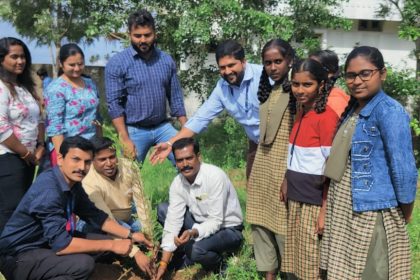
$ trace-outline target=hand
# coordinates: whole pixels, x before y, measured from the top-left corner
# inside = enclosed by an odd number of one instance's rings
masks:
[[[177,237],[174,238],[175,245],[178,247],[188,242],[192,237],[193,239],[192,233],[193,232],[189,230],[185,230],[182,234],[181,236]]]
[[[31,152],[28,153],[24,155],[21,155],[21,157],[25,162],[28,166],[35,165],[37,164],[37,161],[34,154]]]
[[[114,240],[110,240],[112,243],[111,251],[119,255],[126,256],[128,255],[132,248],[132,244],[131,240],[127,239],[116,239]]]
[[[154,280],[159,280],[163,279],[163,277],[165,274],[167,270],[167,266],[165,265],[159,265],[156,272],[155,271],[155,276]]]
[[[147,250],[152,250],[154,246],[153,247],[153,243],[146,238],[143,233],[137,232],[133,234],[132,239],[135,242],[143,244],[149,249]]]
[[[163,143],[158,143],[154,148],[152,153],[149,159],[151,161],[152,165],[155,165],[157,163],[162,163],[168,156],[172,150],[172,148],[169,144],[165,143],[161,142]]]
[[[35,154],[34,155],[36,160],[36,164],[39,164],[41,159],[45,153],[45,147],[43,146],[38,146],[35,151]]]
[[[326,211],[325,207],[322,207],[318,216],[316,227],[315,233],[319,235],[322,235],[324,231],[325,225],[325,221]]]
[[[151,278],[154,276],[155,271],[152,270],[152,264],[147,256],[140,251],[134,256],[134,257],[137,264],[140,269],[144,272]]]
[[[121,138],[121,143],[123,147],[123,153],[126,157],[131,159],[135,159],[137,154],[137,150],[135,145],[131,140],[131,139],[127,137],[128,138]]]
[[[287,201],[287,179],[285,178],[282,183],[281,185],[280,192],[280,201],[285,202]]]

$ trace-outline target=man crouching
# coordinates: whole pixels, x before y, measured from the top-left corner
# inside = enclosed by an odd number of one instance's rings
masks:
[[[80,136],[66,138],[62,143],[58,157],[58,165],[52,169],[44,172],[34,182],[7,223],[0,237],[0,250],[1,254],[0,267],[1,272],[9,279],[87,279],[94,269],[95,265],[94,257],[104,252],[110,252],[124,256],[131,252],[133,242],[143,243],[150,249],[153,245],[140,232],[133,233],[129,230],[108,217],[106,213],[96,208],[82,188],[81,182],[89,170],[93,155],[93,147],[91,142]],[[89,240],[89,235],[81,238],[76,230],[76,214],[104,232],[123,239],[112,239],[104,235],[96,235],[95,240]],[[133,256],[141,269],[151,275],[150,261],[141,251],[137,251]]]
[[[177,167],[180,172],[175,178],[170,186],[169,203],[160,204],[158,210],[158,221],[164,225],[162,244],[163,254],[156,273],[156,279],[162,279],[174,253],[173,263],[182,261],[182,266],[187,266],[196,263],[200,263],[204,269],[214,271],[220,267],[224,252],[233,252],[239,249],[243,239],[242,232],[242,213],[235,189],[224,171],[213,165],[202,163],[198,143],[192,138],[182,138],[175,142],[172,147]]]

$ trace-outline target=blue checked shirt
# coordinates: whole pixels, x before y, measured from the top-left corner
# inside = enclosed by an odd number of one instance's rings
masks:
[[[136,124],[142,126],[151,126],[159,124],[167,119],[166,108],[166,98],[169,102],[172,117],[186,116],[183,100],[183,94],[176,72],[176,66],[172,58],[164,52],[156,48],[151,58],[147,60],[142,59],[131,45],[130,47],[112,57],[107,65],[105,70],[106,92],[109,114],[112,119],[125,115],[127,124]],[[124,105],[120,102],[122,96],[126,96],[126,101]]]
[[[259,143],[259,101],[257,95],[261,73],[262,73],[262,65],[247,63],[243,80],[239,86],[232,86],[222,78],[218,81],[216,86],[210,96],[205,102],[197,111],[192,118],[189,119],[185,126],[197,134],[204,130],[213,119],[225,109],[231,117],[232,116],[244,128],[248,138],[255,143]]]

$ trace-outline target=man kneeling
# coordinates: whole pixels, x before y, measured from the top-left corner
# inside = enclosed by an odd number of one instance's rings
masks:
[[[93,157],[93,147],[91,142],[77,136],[66,138],[62,143],[58,157],[58,166],[41,174],[32,185],[7,223],[0,238],[0,250],[1,254],[0,267],[1,272],[9,279],[87,279],[93,271],[95,265],[94,258],[86,253],[94,253],[111,252],[122,256],[130,254],[132,247],[132,241],[142,243],[151,249],[152,245],[141,233],[133,233],[129,230],[108,217],[106,213],[96,208],[88,198],[80,183],[88,171]],[[78,236],[76,229],[76,214],[91,224],[105,232],[123,239],[115,240],[103,235],[96,235],[93,241]],[[133,256],[141,269],[151,275],[149,259],[140,251],[136,251]]]
[[[234,252],[239,248],[243,240],[242,231],[242,213],[235,189],[224,171],[215,166],[201,162],[198,143],[192,138],[182,138],[175,142],[172,147],[177,167],[181,174],[177,175],[170,186],[169,203],[160,204],[158,210],[158,220],[164,227],[162,243],[163,254],[156,275],[156,279],[161,279],[165,273],[174,252],[176,257],[171,262],[177,262],[182,257],[184,266],[199,262],[207,270],[215,270],[221,265],[223,252]]]
[[[125,158],[118,158],[112,140],[106,137],[96,136],[90,140],[94,148],[94,155],[91,168],[82,182],[83,188],[97,208],[105,212],[111,218],[115,220],[121,225],[129,229],[133,232],[137,232],[141,230],[144,233],[150,233],[150,227],[147,221],[150,220],[147,215],[145,198],[143,194],[143,186],[137,166],[132,161]],[[82,232],[93,232],[92,227],[83,220],[79,220],[77,224],[77,229]],[[137,219],[132,216],[133,212],[137,214]]]

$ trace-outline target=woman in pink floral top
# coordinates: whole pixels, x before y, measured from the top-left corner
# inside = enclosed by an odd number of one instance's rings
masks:
[[[51,160],[54,166],[56,162],[56,152],[59,148],[65,137],[74,136],[78,135],[88,139],[101,132],[98,122],[99,115],[97,110],[99,103],[98,93],[94,82],[89,78],[83,76],[84,64],[84,55],[81,49],[75,44],[66,44],[61,47],[59,55],[60,65],[60,76],[48,85],[44,98],[44,102],[47,114],[47,122],[46,126],[47,132],[47,136],[51,137],[54,150],[51,154]]]
[[[39,99],[36,95],[34,88],[34,83],[31,77],[31,56],[27,47],[21,40],[10,37],[0,39],[0,154],[0,233],[25,193],[30,186],[34,177],[35,167],[38,163],[44,151],[44,128],[41,118]]]

